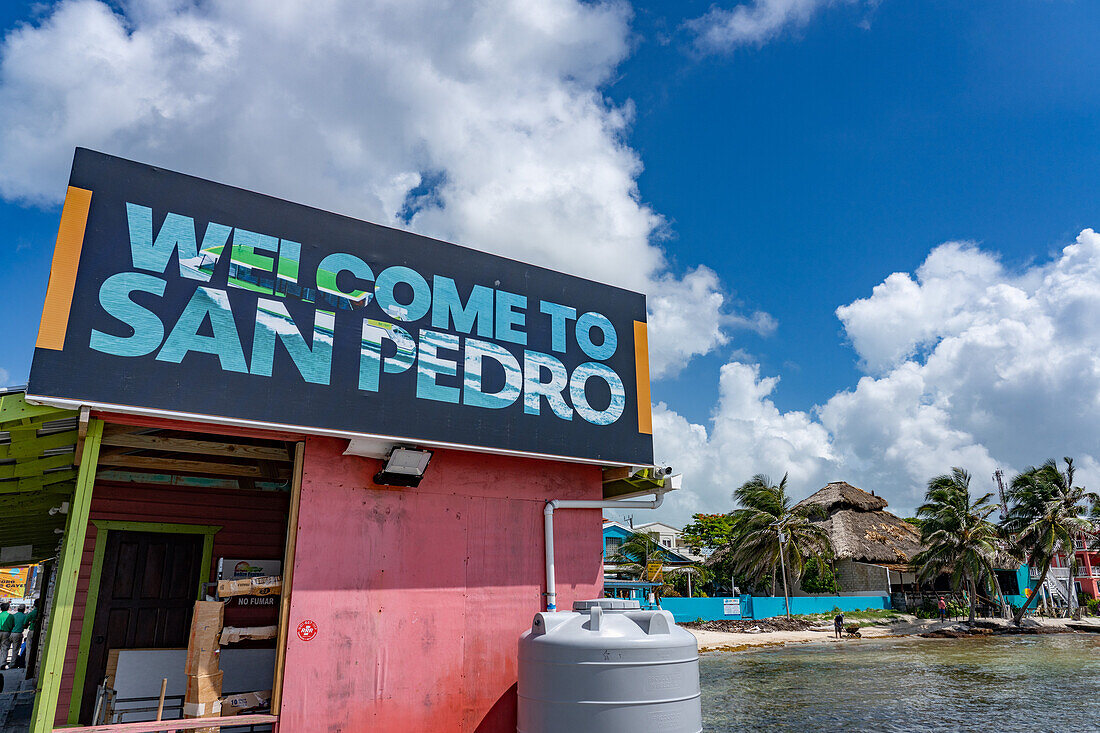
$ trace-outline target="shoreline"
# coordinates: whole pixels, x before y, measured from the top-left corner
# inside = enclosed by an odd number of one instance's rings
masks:
[[[840,643],[851,644],[867,640],[894,638],[931,639],[993,635],[991,631],[977,629],[977,634],[956,633],[960,627],[965,628],[965,622],[945,621],[907,617],[905,619],[886,624],[867,625],[860,628],[861,638],[834,638],[832,624],[823,625],[803,630],[779,631],[761,631],[756,633],[715,631],[683,627],[696,637],[700,653],[725,652],[749,652],[795,645]],[[1029,631],[1008,633],[1078,633],[1066,625],[1075,622],[1071,619],[1030,619]],[[978,619],[978,622],[988,622],[988,619]]]

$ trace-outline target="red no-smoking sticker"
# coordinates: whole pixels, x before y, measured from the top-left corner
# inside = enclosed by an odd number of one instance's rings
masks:
[[[311,620],[306,620],[297,625],[297,634],[300,640],[305,641],[309,641],[317,635],[319,629],[315,622]]]

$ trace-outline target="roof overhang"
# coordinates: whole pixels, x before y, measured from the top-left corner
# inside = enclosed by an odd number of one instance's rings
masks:
[[[605,469],[603,473],[603,499],[608,500],[622,500],[680,489],[682,477],[680,474],[669,475],[669,468],[650,466],[625,466]]]
[[[0,394],[0,518],[0,566],[26,565],[56,556],[64,528],[68,504],[75,486],[77,471],[74,461],[79,440],[79,412],[26,403],[23,392],[9,391]]]

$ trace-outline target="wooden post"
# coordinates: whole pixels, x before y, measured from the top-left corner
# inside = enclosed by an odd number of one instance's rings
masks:
[[[78,467],[81,463],[84,442],[87,436],[88,427],[90,418],[90,409],[86,406],[82,406],[80,410],[78,422],[78,436],[74,451],[74,465]]]
[[[39,597],[34,604],[38,611],[32,636],[32,643],[28,646],[26,661],[26,678],[37,678],[38,649],[43,648],[42,639],[42,631],[45,627],[45,603],[50,583],[55,572],[56,562],[48,560],[41,564],[39,587]]]
[[[276,649],[276,663],[270,708],[272,714],[278,715],[281,707],[285,659],[288,638],[289,616],[294,567],[301,487],[303,476],[304,453],[305,443],[301,441],[295,445],[294,466],[293,470],[283,570],[283,585],[280,600],[280,609],[279,626]]]
[[[92,419],[83,446],[79,472],[67,519],[60,559],[55,579],[55,593],[46,628],[45,653],[39,675],[39,685],[31,720],[30,733],[50,733],[53,729],[80,568],[86,536],[99,449],[103,431],[103,422],[98,419]]]
[[[162,718],[166,690],[167,678],[162,678],[162,682],[157,711],[156,720],[161,722]]]

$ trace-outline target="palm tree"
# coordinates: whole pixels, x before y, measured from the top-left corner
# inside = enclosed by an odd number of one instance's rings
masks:
[[[773,485],[767,475],[757,474],[733,493],[733,499],[742,506],[731,513],[734,527],[731,541],[726,547],[733,571],[759,584],[771,576],[771,593],[775,596],[776,570],[782,566],[796,583],[801,579],[811,559],[831,558],[832,549],[828,534],[824,529],[810,521],[806,511],[793,509],[791,500],[786,492],[788,477],[785,473],[779,485]]]
[[[969,596],[969,622],[974,622],[978,579],[985,575],[995,577],[993,561],[997,553],[998,529],[987,517],[999,507],[991,502],[992,492],[971,501],[969,486],[971,475],[961,468],[953,467],[950,474],[939,475],[929,481],[924,503],[916,512],[920,521],[922,550],[914,556],[913,563],[921,580],[930,580],[943,573],[949,573],[956,588],[965,585]]]
[[[656,539],[650,534],[639,532],[633,532],[629,538],[625,539],[615,555],[610,559],[614,562],[624,565],[623,570],[635,575],[639,578],[644,577],[646,566],[651,561],[660,561],[663,556],[662,548]]]
[[[1038,467],[1030,467],[1013,479],[1006,497],[1011,505],[1003,527],[1019,546],[1030,566],[1041,568],[1037,589],[1014,615],[1014,623],[1018,625],[1027,609],[1044,584],[1055,554],[1062,551],[1071,559],[1074,553],[1074,536],[1094,531],[1094,524],[1083,515],[1100,500],[1100,496],[1081,487],[1073,485],[1075,470],[1072,459],[1065,457],[1066,471],[1061,471],[1053,458]],[[1072,609],[1075,599],[1072,577],[1069,577],[1069,594]]]

